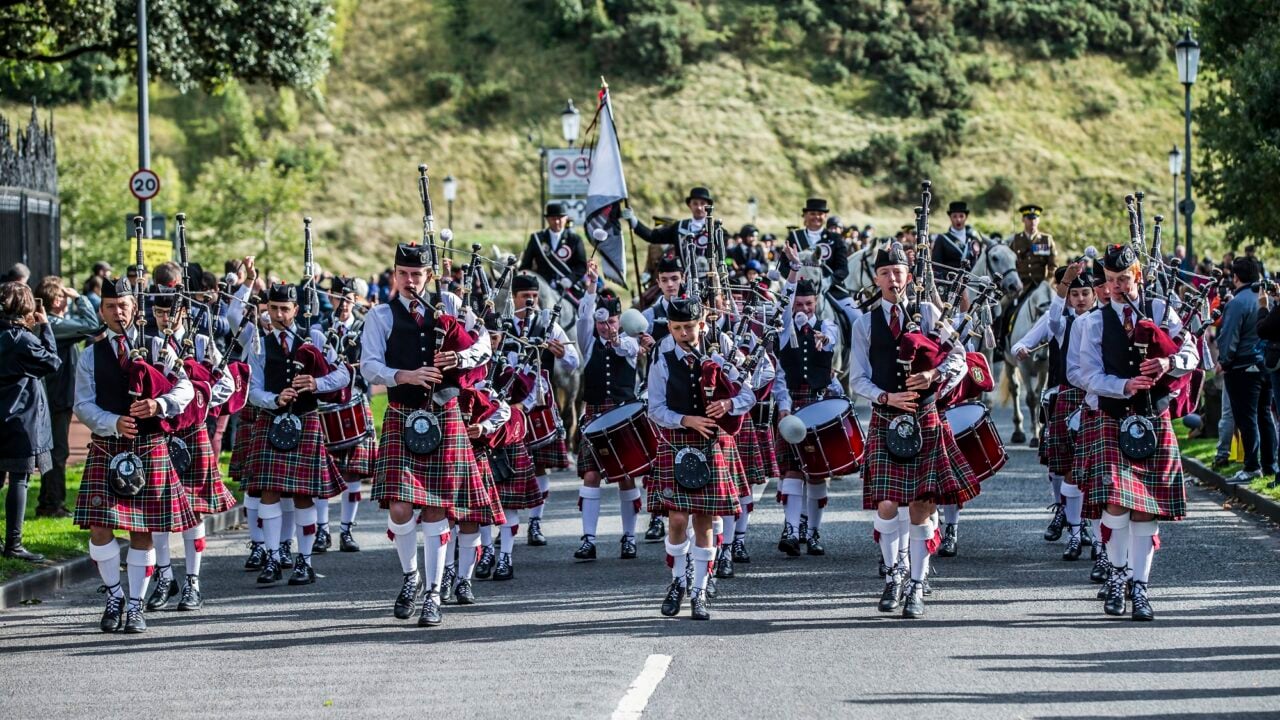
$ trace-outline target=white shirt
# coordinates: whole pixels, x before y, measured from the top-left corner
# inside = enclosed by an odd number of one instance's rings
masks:
[[[369,385],[398,386],[395,376],[399,370],[412,370],[417,368],[392,368],[387,366],[385,358],[386,346],[393,324],[392,311],[389,303],[376,306],[365,315],[361,339],[361,373]],[[491,352],[488,332],[480,332],[471,347],[458,353],[458,367],[462,369],[473,368],[488,362]],[[445,313],[457,318],[461,300],[451,293],[444,292],[441,297]],[[436,402],[443,403],[454,397],[456,393],[441,395],[437,392]],[[410,309],[410,300],[400,295],[394,301],[401,302],[406,309]]]
[[[881,388],[872,381],[870,358],[870,331],[874,310],[864,314],[852,328],[850,386],[853,392],[874,403],[887,389]],[[965,372],[966,366],[964,344],[955,341],[950,351],[938,368],[941,375],[946,377]],[[920,304],[921,328],[925,333],[937,327],[941,314],[935,306],[928,302]],[[891,319],[891,304],[880,301],[880,308],[888,323]],[[900,323],[904,331],[908,321],[905,308],[900,310]]]
[[[94,360],[95,344],[89,344],[82,350],[76,372],[74,413],[93,434],[102,437],[120,437],[115,425],[121,416],[107,411],[96,404],[96,387]],[[179,415],[194,397],[194,388],[184,374],[178,369],[178,380],[170,392],[156,399],[160,417],[170,418]],[[121,335],[108,329],[105,340],[115,356],[119,358],[116,338]]]
[[[235,393],[235,379],[229,372],[223,372],[221,377],[217,379],[211,388],[211,394],[209,404],[210,409],[217,407],[225,403]],[[221,361],[221,354],[207,336],[200,334],[196,334],[194,342],[194,358],[200,362],[206,362],[211,366],[217,366]],[[160,351],[165,345],[165,339],[161,337],[151,337],[151,358],[153,363],[160,362]],[[173,331],[173,339],[180,348],[186,331],[184,326],[180,325]]]
[[[578,349],[570,340],[567,334],[559,324],[551,324],[546,339],[558,341],[563,344],[565,352],[564,356],[555,360],[571,370],[575,370],[580,366],[581,358]],[[542,328],[549,324],[550,311],[540,309],[534,327]],[[522,333],[525,321],[517,314],[513,319],[515,332],[518,335]],[[543,368],[549,371],[551,368]]]
[[[674,350],[677,358],[683,363],[687,353],[676,344],[673,337],[667,336],[659,346],[657,356],[650,371],[648,387],[648,416],[653,423],[666,429],[677,429],[682,427],[683,414],[675,412],[667,405],[666,388],[669,371],[666,361],[666,353]],[[756,401],[753,389],[748,383],[743,383],[738,393],[730,400],[731,404],[730,415],[739,416],[749,411]],[[725,337],[721,343],[723,347],[729,341]]]
[[[1020,349],[1030,351],[1054,338],[1061,346],[1066,325],[1063,313],[1065,305],[1065,299],[1061,297],[1055,291],[1048,310],[1037,319],[1030,330],[1010,349],[1011,354],[1016,355]]]
[[[597,296],[595,292],[587,292],[580,301],[578,315],[575,327],[581,366],[585,367],[589,362],[594,349],[596,336],[594,315]],[[636,366],[639,350],[638,340],[619,332],[616,342],[610,347],[617,356],[625,359],[632,367]]]
[[[1103,324],[1103,309],[1078,317],[1073,324],[1071,341],[1067,361],[1068,382],[1086,391],[1085,401],[1091,409],[1098,410],[1098,397],[1106,397],[1121,399],[1130,397],[1124,389],[1128,379],[1107,374],[1104,368],[1102,354]],[[1174,377],[1184,375],[1198,365],[1199,357],[1194,336],[1187,332],[1179,352],[1170,358],[1169,374]],[[1166,308],[1163,300],[1155,299],[1152,303],[1153,320],[1159,324],[1164,318]],[[1181,330],[1181,319],[1170,310],[1168,334],[1175,338]],[[1109,304],[1123,323],[1125,304],[1113,300]],[[1141,315],[1134,311],[1132,321],[1136,324]]]
[[[266,343],[259,342],[256,349],[249,357],[251,372],[249,396],[249,402],[256,407],[272,410],[278,409],[277,401],[278,394],[265,390]],[[323,350],[326,360],[331,364],[336,365],[336,369],[321,377],[315,377],[317,395],[335,392],[348,384],[351,378],[347,367],[341,363],[332,348],[326,347],[324,335],[313,327],[308,333],[312,343]],[[290,334],[287,341],[290,349],[294,349],[301,340]],[[282,331],[275,330],[271,333],[279,341]]]

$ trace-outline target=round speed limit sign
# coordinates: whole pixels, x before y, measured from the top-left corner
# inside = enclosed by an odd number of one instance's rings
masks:
[[[130,178],[130,191],[138,200],[144,201],[152,199],[158,194],[160,187],[160,179],[152,170],[144,168],[136,171]]]

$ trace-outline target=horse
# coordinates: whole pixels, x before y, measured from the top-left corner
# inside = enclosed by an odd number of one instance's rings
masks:
[[[1041,427],[1039,411],[1040,398],[1048,379],[1048,359],[1046,350],[1040,349],[1030,355],[1024,360],[1020,360],[1006,349],[1003,355],[1005,366],[1004,378],[1013,407],[1014,432],[1010,439],[1014,444],[1027,441],[1030,447],[1038,447]],[[1047,310],[1052,300],[1053,291],[1049,281],[1042,281],[1018,304],[1012,327],[1008,335],[1006,347],[1010,348],[1024,337],[1036,322]],[[1031,419],[1031,433],[1029,442],[1023,432],[1023,417],[1020,399],[1025,405]]]

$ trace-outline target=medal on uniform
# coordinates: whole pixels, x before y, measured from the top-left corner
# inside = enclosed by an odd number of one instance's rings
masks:
[[[413,453],[419,455],[425,455],[433,453],[439,446],[442,440],[442,428],[438,416],[425,410],[419,409],[409,414],[405,421],[404,434],[404,441],[407,448]]]
[[[1154,426],[1150,419],[1143,415],[1130,415],[1120,422],[1118,441],[1121,452],[1131,460],[1145,460],[1154,455],[1157,448]]]
[[[674,463],[674,476],[677,483],[684,489],[694,491],[699,490],[708,485],[711,479],[711,471],[705,454],[699,448],[685,447],[676,452]]]
[[[143,473],[143,464],[141,458],[131,450],[117,454],[110,459],[108,464],[107,479],[108,487],[117,497],[130,498],[139,494],[146,485],[146,480]]]
[[[185,474],[190,467],[193,459],[192,453],[186,442],[182,438],[176,436],[170,436],[167,442],[171,463],[175,470],[180,475]]]
[[[302,432],[302,422],[299,416],[291,412],[286,412],[273,417],[268,430],[268,440],[275,449],[282,451],[291,451],[299,445]]]
[[[922,445],[922,440],[918,423],[914,415],[904,414],[894,417],[889,423],[886,430],[886,446],[892,456],[902,460],[909,460],[915,458],[920,452]]]

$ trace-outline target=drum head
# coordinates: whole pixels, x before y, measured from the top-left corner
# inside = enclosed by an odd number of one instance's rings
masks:
[[[850,404],[847,399],[837,398],[817,402],[807,406],[795,412],[795,416],[804,422],[808,428],[820,427],[834,421],[850,410]]]
[[[645,403],[633,402],[615,408],[597,417],[583,428],[583,434],[593,434],[602,432],[623,422],[638,414],[643,413],[645,409]]]
[[[954,434],[960,434],[974,427],[981,422],[988,412],[986,407],[980,403],[966,403],[951,408],[945,411],[946,422],[950,425]]]

